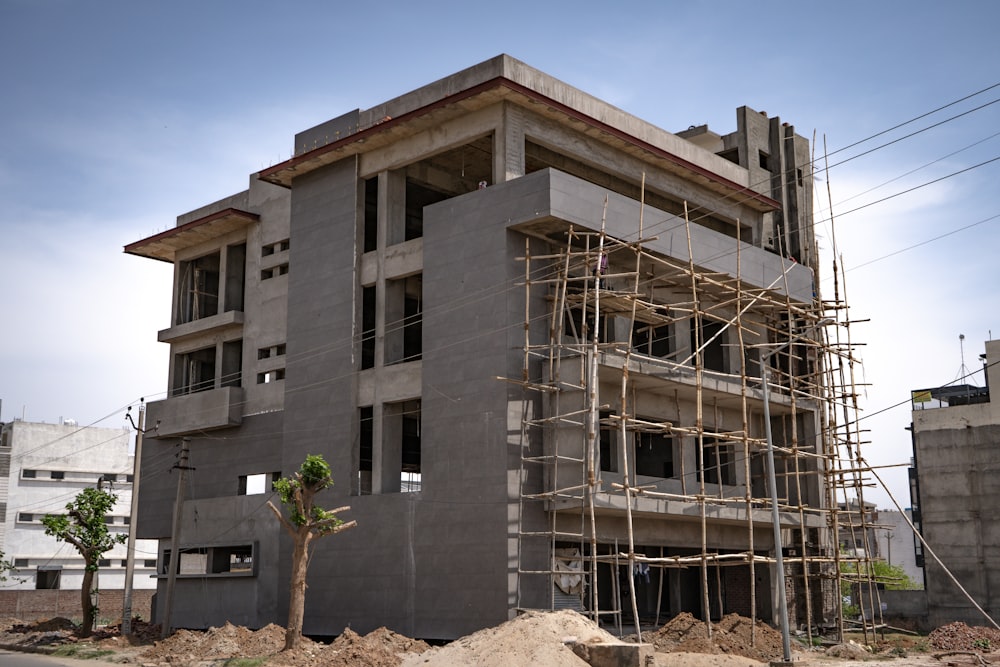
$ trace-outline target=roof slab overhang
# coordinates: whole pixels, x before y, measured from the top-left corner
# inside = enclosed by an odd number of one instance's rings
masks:
[[[221,237],[233,231],[246,227],[259,221],[260,215],[232,208],[228,208],[189,222],[125,246],[124,252],[130,254],[174,263],[178,252]]]
[[[645,140],[502,75],[440,98],[394,117],[385,116],[353,133],[298,155],[259,172],[256,176],[265,181],[290,188],[293,179],[348,157],[386,146],[455,118],[504,101],[511,102],[612,146],[666,171],[674,173],[724,197],[733,198],[752,209],[762,212],[780,210],[780,202]]]

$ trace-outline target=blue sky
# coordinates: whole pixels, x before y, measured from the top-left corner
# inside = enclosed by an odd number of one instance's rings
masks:
[[[0,340],[0,418],[55,422],[60,417],[119,426],[125,404],[160,398],[166,386],[167,348],[156,342],[156,331],[168,325],[170,266],[122,254],[123,245],[172,226],[177,215],[245,188],[250,174],[289,156],[294,133],[352,109],[367,107],[504,52],[670,131],[705,123],[720,134],[735,130],[735,108],[745,104],[795,125],[797,132],[834,151],[1000,82],[1000,42],[995,37],[1000,4],[911,1],[812,3],[765,2],[503,3],[190,2],[0,0],[0,231],[0,283],[4,293]],[[958,335],[965,334],[965,366],[975,368],[992,329],[1000,337],[1000,273],[994,251],[1000,242],[1000,199],[995,195],[1000,161],[976,166],[1000,156],[1000,87],[831,157],[830,186],[839,248],[846,268],[853,341],[864,343],[856,379],[863,391],[868,460],[889,465],[909,460],[908,406],[882,411],[908,399],[910,389],[951,383],[962,367]],[[828,218],[825,174],[817,175],[817,219]],[[883,472],[905,507],[905,469]],[[829,257],[834,230],[823,222],[817,232]],[[964,112],[968,114],[907,139],[900,137]],[[867,497],[888,508],[888,497],[873,489]],[[897,138],[898,142],[839,164],[835,164]]]

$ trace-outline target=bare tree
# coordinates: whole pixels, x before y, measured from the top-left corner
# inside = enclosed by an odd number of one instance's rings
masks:
[[[308,455],[298,471],[293,476],[280,479],[274,482],[274,489],[289,512],[288,518],[269,500],[268,505],[293,540],[292,570],[290,584],[288,622],[286,627],[285,650],[298,648],[302,637],[307,571],[310,558],[310,550],[313,540],[323,536],[335,534],[356,526],[356,521],[345,522],[336,515],[341,512],[349,510],[349,506],[328,510],[315,505],[314,498],[317,493],[333,485],[330,467],[321,455]]]

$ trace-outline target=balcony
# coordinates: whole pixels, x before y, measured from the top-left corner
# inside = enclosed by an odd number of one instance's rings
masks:
[[[168,343],[175,343],[198,336],[207,332],[220,333],[230,329],[237,329],[242,327],[244,323],[244,311],[231,310],[222,313],[187,322],[159,331],[157,337],[159,342]]]
[[[181,436],[195,432],[236,426],[241,423],[242,417],[243,391],[241,387],[225,387],[178,396],[159,401],[149,403],[148,408],[147,423],[157,424],[156,431],[158,437],[166,437]]]

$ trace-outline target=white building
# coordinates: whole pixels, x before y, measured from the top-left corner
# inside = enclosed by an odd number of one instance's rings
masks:
[[[107,520],[112,533],[127,535],[129,527],[134,457],[130,451],[131,438],[129,429],[81,427],[70,421],[59,424],[35,423],[15,420],[0,427],[0,533],[0,549],[15,566],[14,575],[1,585],[8,589],[80,589],[85,561],[72,546],[46,534],[41,520],[47,514],[65,512],[65,507],[83,488],[95,486],[99,480],[118,495],[118,500]],[[118,545],[105,554],[98,575],[101,590],[124,589],[127,545]],[[155,588],[156,541],[139,540],[136,546],[136,565],[133,588]]]

